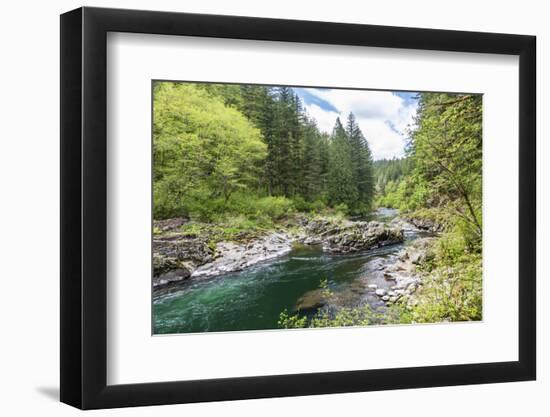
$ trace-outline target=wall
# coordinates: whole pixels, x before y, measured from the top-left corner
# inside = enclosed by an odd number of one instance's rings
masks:
[[[2,321],[2,336],[0,361],[2,401],[0,407],[4,415],[31,415],[35,413],[65,416],[78,414],[76,410],[57,402],[58,384],[58,334],[59,211],[58,166],[59,87],[58,14],[80,6],[80,2],[64,0],[53,3],[34,1],[4,3],[2,13],[2,61],[0,69],[4,83],[1,90],[0,111],[2,118],[0,169],[2,196],[1,212],[2,298],[0,305]],[[280,1],[275,2],[206,0],[190,3],[178,1],[88,1],[86,5],[303,19],[531,34],[538,35],[539,239],[539,378],[537,382],[294,398],[103,411],[94,415],[166,416],[186,414],[201,416],[238,416],[372,414],[419,416],[436,416],[545,414],[549,408],[543,394],[550,390],[550,367],[544,353],[549,350],[550,328],[546,323],[550,312],[550,303],[542,303],[542,295],[550,289],[546,277],[550,271],[544,256],[550,249],[550,226],[548,218],[539,215],[550,208],[548,188],[543,191],[543,184],[550,179],[550,165],[541,165],[550,154],[549,144],[541,139],[549,134],[549,123],[540,116],[548,109],[549,83],[540,77],[545,70],[548,74],[550,29],[545,18],[544,3],[535,0],[487,2],[466,0],[446,4],[436,1],[355,2],[348,0],[322,3],[318,1]]]

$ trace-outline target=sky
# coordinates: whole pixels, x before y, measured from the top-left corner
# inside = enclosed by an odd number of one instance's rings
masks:
[[[418,103],[416,97],[417,93],[384,91],[331,89],[323,88],[293,88],[302,100],[308,115],[316,120],[318,128],[323,132],[331,133],[338,116],[344,125],[349,113],[353,112],[360,127],[369,144],[374,159],[402,157],[407,139],[407,128],[413,125]]]

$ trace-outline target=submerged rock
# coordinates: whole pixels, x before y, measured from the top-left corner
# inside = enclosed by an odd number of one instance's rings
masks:
[[[297,300],[296,307],[295,307],[297,311],[306,311],[315,310],[322,307],[326,304],[328,300],[326,291],[322,289],[316,289],[307,292]]]

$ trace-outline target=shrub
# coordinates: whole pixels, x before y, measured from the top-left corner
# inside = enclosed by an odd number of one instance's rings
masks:
[[[155,219],[162,219],[174,217],[185,217],[189,215],[187,208],[182,205],[182,199],[180,195],[172,191],[174,189],[178,187],[178,181],[174,178],[170,178],[163,182],[155,182],[153,190],[153,215]]]
[[[423,266],[424,270],[424,285],[417,295],[418,304],[411,309],[411,320],[415,322],[465,321],[482,319],[482,258],[480,252],[471,251],[467,241],[461,233],[456,229],[442,235],[433,249],[435,257]]]
[[[310,210],[314,212],[319,212],[325,209],[326,208],[326,204],[323,201],[319,200],[315,200],[310,206]]]
[[[349,213],[349,209],[347,205],[348,204],[342,203],[335,206],[334,205],[334,209],[337,215],[341,216],[345,216]]]
[[[338,308],[331,306],[331,301],[333,301],[335,296],[330,288],[326,279],[320,281],[319,288],[323,294],[323,298],[327,304],[317,310],[315,314],[311,316],[303,316],[298,313],[293,314],[289,314],[286,309],[280,313],[278,324],[280,328],[292,329],[293,328],[318,328],[335,327],[364,326],[373,322],[378,315],[366,304],[361,306],[350,308]]]
[[[289,199],[281,196],[277,197],[270,196],[258,199],[254,201],[252,206],[255,210],[255,214],[257,217],[266,216],[272,219],[280,219],[286,216],[291,213],[294,209],[293,202]]]

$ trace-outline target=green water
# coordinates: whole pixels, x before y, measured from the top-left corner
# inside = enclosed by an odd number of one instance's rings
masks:
[[[153,332],[156,334],[245,330],[276,329],[280,313],[286,309],[291,312],[295,311],[297,300],[309,291],[319,288],[320,281],[326,279],[331,289],[342,296],[338,298],[341,305],[351,306],[367,302],[376,308],[380,307],[380,301],[366,290],[368,284],[375,283],[381,288],[388,288],[393,284],[383,278],[380,269],[381,264],[390,262],[402,245],[394,245],[353,255],[334,255],[322,252],[320,247],[305,246],[297,247],[285,256],[251,267],[246,270],[201,280],[192,280],[171,293],[155,296],[153,302]]]

